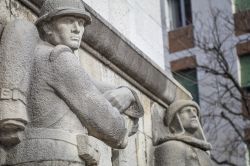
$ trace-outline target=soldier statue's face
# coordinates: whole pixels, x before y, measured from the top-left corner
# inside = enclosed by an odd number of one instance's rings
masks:
[[[195,107],[189,106],[187,106],[183,108],[178,112],[179,117],[184,129],[188,132],[192,134],[194,132],[198,129],[199,125],[199,120],[197,114],[197,109]]]
[[[85,20],[81,18],[72,16],[65,16],[61,17],[55,18],[51,21],[50,26],[50,38],[49,42],[55,45],[63,44],[69,47],[73,50],[75,50],[79,49],[82,37],[84,32],[84,28]]]

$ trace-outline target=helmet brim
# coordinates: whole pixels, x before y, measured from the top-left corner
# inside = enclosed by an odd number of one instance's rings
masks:
[[[90,25],[92,20],[90,14],[87,12],[82,10],[76,9],[61,9],[61,10],[59,9],[54,12],[44,15],[38,18],[36,22],[34,23],[37,25],[41,24],[42,22],[46,22],[52,20],[50,19],[62,16],[74,16],[82,18],[85,20],[85,26],[89,25],[89,23]]]

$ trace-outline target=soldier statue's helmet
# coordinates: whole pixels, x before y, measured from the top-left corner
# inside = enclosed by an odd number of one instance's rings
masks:
[[[164,122],[165,124],[168,128],[170,133],[169,134],[169,135],[171,139],[174,138],[180,138],[182,137],[186,139],[184,140],[188,140],[187,136],[189,137],[189,135],[185,135],[185,130],[179,117],[177,113],[182,109],[189,106],[196,108],[198,118],[200,118],[200,108],[197,103],[191,100],[179,100],[175,101],[169,106],[164,118]],[[197,129],[193,134],[192,132],[192,137],[207,142],[202,128],[199,119]],[[209,144],[207,145],[208,149],[211,149],[211,145]],[[171,138],[171,134],[173,137]]]
[[[196,108],[197,112],[197,116],[199,117],[199,114],[200,108],[197,103],[191,100],[178,100],[174,102],[168,107],[168,110],[165,115],[164,119],[165,125],[170,126],[170,125],[174,118],[177,112],[181,110],[183,108],[188,106],[192,106],[192,107]]]
[[[91,23],[91,19],[90,14],[86,11],[83,3],[82,0],[45,0],[45,1],[42,6],[39,15],[39,17],[35,24],[38,25],[42,23],[43,22],[49,21],[53,18],[61,16],[75,16],[83,18],[85,21],[85,26],[90,24]]]

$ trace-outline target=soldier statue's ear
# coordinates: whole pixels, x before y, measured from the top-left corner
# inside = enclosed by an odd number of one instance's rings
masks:
[[[42,27],[43,25],[43,29],[44,33],[48,36],[51,36],[53,32],[52,33],[52,28],[50,24],[46,22],[44,23],[43,23]]]

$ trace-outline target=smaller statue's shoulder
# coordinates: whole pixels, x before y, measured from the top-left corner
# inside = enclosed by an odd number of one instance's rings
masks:
[[[49,59],[51,61],[53,61],[60,55],[65,52],[69,52],[72,53],[72,50],[67,46],[63,45],[59,45],[55,46],[45,41],[43,41],[41,40],[37,46],[36,49],[37,58],[40,59],[44,59],[42,58]]]
[[[178,140],[170,140],[168,141],[167,141],[164,143],[160,145],[159,146],[169,149],[181,150],[185,149],[187,145],[183,142]]]
[[[178,160],[183,160],[183,156],[187,155],[186,154],[187,147],[183,142],[176,140],[170,140],[168,141],[167,141],[159,145],[155,148],[155,154],[160,155],[158,156],[162,156],[162,155],[168,158],[176,158],[177,156]]]
[[[40,40],[36,47],[35,52],[36,56],[35,56],[36,58],[35,59],[37,60],[46,59],[44,60],[49,59],[49,57],[51,53],[55,47],[56,46],[54,46],[47,42],[42,40]]]

